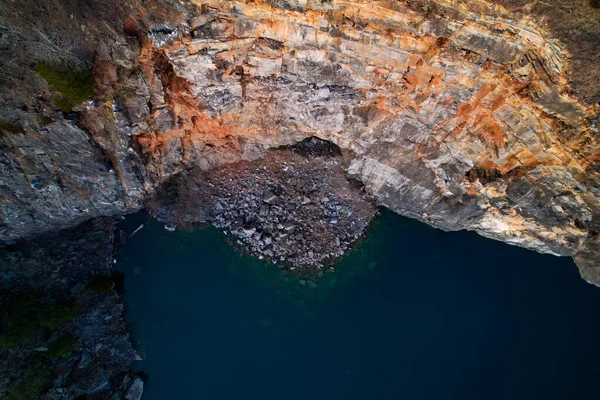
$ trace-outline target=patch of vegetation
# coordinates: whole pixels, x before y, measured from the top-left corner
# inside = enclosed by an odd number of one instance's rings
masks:
[[[65,303],[50,306],[43,309],[38,318],[39,325],[44,328],[50,331],[56,330],[79,315],[79,307]]]
[[[128,100],[138,97],[135,91],[131,88],[127,87],[123,88],[116,94],[114,99],[120,107],[125,107]],[[113,99],[107,98],[107,102],[108,101]]]
[[[28,369],[25,377],[14,387],[6,398],[6,400],[30,400],[38,397],[51,387],[52,383],[50,368],[42,363],[37,363]]]
[[[23,127],[18,123],[4,120],[0,120],[0,131],[5,131],[3,132],[18,134],[20,133],[24,133]]]
[[[55,106],[65,112],[70,112],[74,106],[81,103],[89,98],[93,95],[93,78],[91,69],[80,69],[70,64],[65,65],[43,61],[37,61],[35,68],[36,72],[45,79],[52,88],[62,96],[55,101]]]
[[[596,8],[600,8],[600,0],[590,0],[589,2],[591,7]]]
[[[0,345],[17,346],[25,343],[34,341],[42,335],[53,331],[59,328],[79,314],[79,309],[70,302],[65,302],[53,304],[42,304],[40,297],[32,294],[15,297],[12,301],[0,303]]]
[[[40,116],[39,121],[40,126],[45,126],[50,124],[54,121],[52,119],[44,116]]]
[[[85,294],[105,294],[112,290],[115,286],[114,282],[112,281],[111,277],[108,276],[96,277],[92,282],[90,282],[84,291]]]
[[[55,99],[54,103],[55,107],[64,112],[67,113],[71,112],[75,104],[65,97],[63,96],[62,96],[56,99]]]
[[[32,318],[32,314],[36,313],[37,300],[32,296],[24,296],[14,300],[8,304],[2,303],[0,310],[0,345],[7,345],[11,346],[35,340],[39,332],[39,326],[35,318]]]
[[[48,349],[45,355],[50,358],[64,358],[69,356],[78,345],[78,341],[76,337],[70,334],[66,334],[61,336],[57,339],[52,342],[48,345]]]

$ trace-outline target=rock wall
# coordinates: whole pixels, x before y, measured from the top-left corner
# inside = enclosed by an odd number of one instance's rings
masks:
[[[207,170],[233,161],[258,159],[271,147],[295,143],[311,135],[331,141],[352,155],[347,174],[362,181],[381,204],[397,212],[446,230],[470,229],[488,237],[540,251],[579,258],[585,278],[598,284],[597,251],[599,197],[597,111],[570,97],[565,77],[566,53],[529,20],[512,20],[509,12],[481,1],[457,2],[438,0],[435,10],[416,8],[411,2],[381,1],[302,0],[236,1],[195,1],[182,10],[174,22],[151,20],[144,14],[128,15],[122,32],[95,30],[105,34],[95,47],[95,96],[90,104],[80,107],[76,123],[58,116],[51,125],[27,127],[21,135],[3,135],[0,208],[4,240],[70,224],[95,215],[108,215],[137,209],[158,184],[191,165]]]

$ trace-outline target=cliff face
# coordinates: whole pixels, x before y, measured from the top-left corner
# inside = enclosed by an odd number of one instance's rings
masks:
[[[381,205],[445,230],[470,229],[492,238],[547,253],[575,256],[585,279],[597,283],[599,186],[596,111],[568,96],[565,53],[529,20],[513,20],[507,11],[482,2],[435,1],[435,10],[392,1],[323,1],[309,0],[227,1],[197,1],[168,21],[132,14],[123,24],[123,32],[95,26],[91,37],[98,40],[94,58],[95,100],[75,108],[76,121],[53,111],[51,124],[28,123],[31,110],[22,111],[23,133],[2,133],[0,204],[3,239],[16,238],[67,225],[93,216],[114,214],[140,208],[144,198],[171,175],[194,165],[207,170],[233,161],[258,159],[271,147],[295,143],[312,135],[335,143],[351,157],[348,174],[360,180]]]

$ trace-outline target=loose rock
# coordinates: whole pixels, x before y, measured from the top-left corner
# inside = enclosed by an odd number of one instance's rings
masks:
[[[199,222],[208,222],[237,238],[237,243],[260,259],[266,259],[273,262],[283,261],[290,266],[320,269],[328,259],[341,256],[357,238],[361,236],[375,214],[376,209],[371,199],[360,186],[348,180],[343,167],[343,158],[335,146],[330,143],[312,137],[296,146],[269,152],[263,159],[251,163],[241,162],[210,172],[188,171],[166,185],[149,207],[151,212],[166,223],[172,225]]]

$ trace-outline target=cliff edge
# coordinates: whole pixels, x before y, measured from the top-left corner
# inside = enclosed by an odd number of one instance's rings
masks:
[[[457,2],[441,0],[427,2],[314,0],[194,1],[188,4],[155,2],[74,6],[69,1],[44,3],[47,9],[22,9],[5,0],[0,28],[4,39],[0,115],[0,239],[7,241],[73,225],[94,216],[119,214],[139,209],[156,188],[175,174],[189,168],[212,169],[241,160],[259,159],[272,147],[295,144],[310,136],[333,142],[349,155],[348,175],[361,181],[370,195],[389,209],[445,230],[471,229],[485,236],[541,252],[574,257],[585,279],[600,286],[598,242],[600,199],[597,107],[570,86],[568,48],[533,18],[484,1]],[[25,25],[30,18],[38,18],[35,27]],[[599,12],[589,7],[591,18]]]

